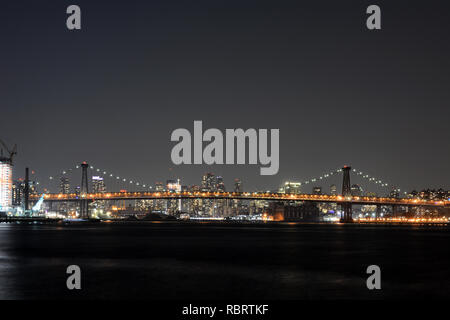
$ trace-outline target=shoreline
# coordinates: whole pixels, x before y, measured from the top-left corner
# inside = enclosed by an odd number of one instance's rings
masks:
[[[418,222],[398,221],[394,222],[380,221],[355,221],[351,223],[347,223],[320,221],[316,222],[308,221],[238,221],[216,220],[212,221],[208,220],[139,220],[113,219],[100,219],[78,220],[70,220],[46,218],[29,218],[22,217],[18,218],[0,218],[0,224],[12,224],[31,225],[40,224],[63,225],[98,225],[125,224],[134,225],[157,224],[197,225],[202,225],[241,226],[262,226],[273,227],[310,225],[325,226],[411,226],[428,226],[445,227],[450,226],[450,222]]]

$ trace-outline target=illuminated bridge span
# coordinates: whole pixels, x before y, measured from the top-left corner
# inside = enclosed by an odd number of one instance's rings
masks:
[[[343,172],[342,195],[293,194],[278,193],[244,192],[240,193],[234,192],[158,192],[148,191],[99,193],[89,193],[88,188],[88,179],[87,170],[90,166],[85,162],[76,168],[82,168],[82,182],[79,194],[44,194],[44,201],[53,202],[62,202],[75,201],[80,203],[80,216],[83,218],[89,218],[89,202],[100,200],[119,200],[184,199],[225,199],[248,200],[287,201],[326,202],[336,203],[340,205],[342,209],[342,213],[341,222],[352,222],[352,205],[377,205],[377,213],[381,206],[391,205],[394,208],[398,206],[415,207],[450,207],[450,201],[440,201],[419,199],[401,198],[378,197],[356,196],[351,195],[350,178],[351,166],[345,166],[335,172]],[[43,195],[29,195],[29,201],[36,201]],[[374,183],[382,183],[379,180]],[[329,177],[327,173],[324,177]]]
[[[303,194],[297,194],[244,192],[240,193],[234,192],[150,192],[143,191],[139,192],[123,192],[101,193],[89,193],[81,195],[73,194],[44,194],[44,201],[58,201],[62,202],[71,201],[79,201],[86,200],[90,201],[103,200],[118,200],[171,199],[228,199],[251,200],[284,201],[300,201],[342,203],[348,203],[358,205],[388,205],[411,206],[445,207],[450,205],[450,201],[438,201],[419,199],[399,198],[377,197],[329,195]],[[36,201],[41,195],[30,195],[30,200]]]

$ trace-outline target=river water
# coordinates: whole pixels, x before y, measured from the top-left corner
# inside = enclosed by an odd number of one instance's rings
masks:
[[[253,224],[150,222],[115,222],[83,224],[0,224],[0,299],[119,299],[228,299],[275,300],[321,299],[415,299],[448,298],[450,294],[450,228],[446,226],[404,226],[317,224]],[[81,269],[82,290],[68,290],[66,286],[66,267],[77,264]],[[366,286],[366,267],[377,264],[381,269],[381,290],[368,290]]]

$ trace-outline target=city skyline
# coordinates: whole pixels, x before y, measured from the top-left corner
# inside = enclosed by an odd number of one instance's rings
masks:
[[[193,187],[202,185],[202,181],[206,175],[211,175],[216,178],[220,178],[223,185],[223,190],[228,190],[233,189],[236,180],[243,181],[237,177],[233,178],[217,175],[213,172],[206,172],[193,183],[186,183],[182,177],[170,175],[160,181],[155,181],[152,183],[144,183],[139,179],[130,179],[123,176],[119,176],[102,170],[89,165],[89,184],[95,189],[94,183],[99,180],[107,182],[107,186],[114,185],[109,191],[118,191],[121,189],[129,191],[137,190],[154,190],[158,184],[167,185],[163,182],[178,180],[183,187]],[[320,188],[326,190],[333,188],[337,188],[339,194],[342,188],[339,174],[340,169],[330,171],[326,172],[319,176],[302,181],[294,179],[288,179],[280,181],[278,185],[268,186],[264,188],[247,190],[245,191],[266,191],[275,192],[282,189],[285,184],[292,183],[296,184],[298,189],[303,193],[315,193],[314,188]],[[388,184],[385,180],[381,180],[353,168],[352,173],[352,185],[360,187],[363,192],[373,193],[382,196],[387,195],[394,191],[398,192],[400,196],[404,197],[411,192],[425,190],[447,190],[442,187],[433,187],[427,186],[422,188],[412,189],[403,189],[399,186],[395,184]],[[40,188],[39,192],[53,192],[61,190],[61,182],[63,179],[67,181],[66,183],[71,185],[71,191],[61,192],[64,193],[74,193],[75,189],[80,187],[81,177],[77,176],[80,167],[78,165],[68,170],[64,170],[59,174],[47,177],[41,180],[38,180],[33,169],[31,181],[37,183],[36,188]],[[24,177],[14,177],[14,182],[23,182]]]
[[[59,177],[59,189],[56,193],[46,189],[40,190],[36,187],[39,183],[29,179],[29,172],[27,168],[25,181],[21,179],[13,182],[12,197],[13,211],[20,216],[23,211],[28,212],[29,200],[37,202],[30,213],[39,211],[59,218],[63,217],[100,218],[106,219],[113,218],[140,217],[144,219],[161,219],[165,217],[171,219],[251,219],[278,221],[335,221],[340,216],[340,222],[352,222],[356,214],[357,220],[372,219],[408,219],[412,222],[430,219],[437,223],[445,222],[445,209],[450,199],[450,192],[442,189],[415,190],[408,192],[379,180],[351,167],[346,166],[305,182],[286,181],[279,189],[245,190],[240,179],[234,179],[234,189],[227,190],[223,177],[210,172],[203,175],[199,184],[191,185],[184,185],[179,178],[166,180],[166,184],[157,181],[154,186],[123,178],[83,162],[72,170],[63,171]],[[377,185],[391,190],[382,194],[369,190],[364,190],[359,184],[351,183],[351,173]],[[73,177],[69,178],[70,173],[81,173],[82,179],[81,185],[71,184]],[[342,191],[338,191],[337,185],[326,180],[342,176]],[[54,201],[61,202],[56,208],[52,205]],[[111,187],[105,180],[113,181]],[[382,209],[383,205],[392,209]],[[40,206],[45,202],[45,207]]]
[[[244,190],[243,180],[234,177],[231,189],[223,182],[229,180],[212,172],[208,172],[199,177],[198,183],[186,184],[179,178],[169,178],[163,181],[157,181],[153,184],[142,184],[138,182],[116,176],[92,167],[88,167],[91,172],[87,176],[87,183],[89,192],[94,193],[147,191],[151,192],[158,191],[180,192],[187,191],[240,192],[265,192],[276,193],[342,195],[342,184],[333,182],[341,179],[342,170],[340,169],[305,182],[301,182],[292,180],[283,182],[277,186],[271,187],[261,190]],[[449,194],[450,191],[440,188],[430,188],[407,190],[403,190],[394,185],[385,184],[381,181],[352,169],[351,173],[356,177],[360,176],[366,180],[366,184],[351,182],[351,194],[355,196],[378,196],[383,197],[406,198],[417,195],[435,192]],[[53,183],[53,188],[47,188],[50,184],[42,185],[31,176],[29,181],[31,190],[35,194],[46,193],[79,194],[81,185],[70,170],[50,179]],[[23,189],[24,178],[12,179],[13,189]],[[447,200],[448,196],[441,195],[437,198]],[[377,187],[383,191],[379,194],[375,191]],[[334,175],[335,180],[326,180]],[[364,185],[369,185],[366,189]]]

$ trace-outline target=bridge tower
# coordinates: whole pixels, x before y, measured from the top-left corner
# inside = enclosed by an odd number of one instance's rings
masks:
[[[82,176],[80,192],[80,218],[85,219],[89,218],[88,198],[87,200],[86,196],[88,193],[88,182],[87,173],[88,165],[86,161],[85,161],[81,163],[82,172]]]
[[[343,172],[343,176],[342,195],[346,200],[352,196],[351,192],[350,181],[350,173],[351,167],[349,166],[345,166],[342,168]],[[352,203],[350,202],[343,202],[341,205],[342,211],[343,211],[340,222],[346,223],[353,222],[352,215]]]

